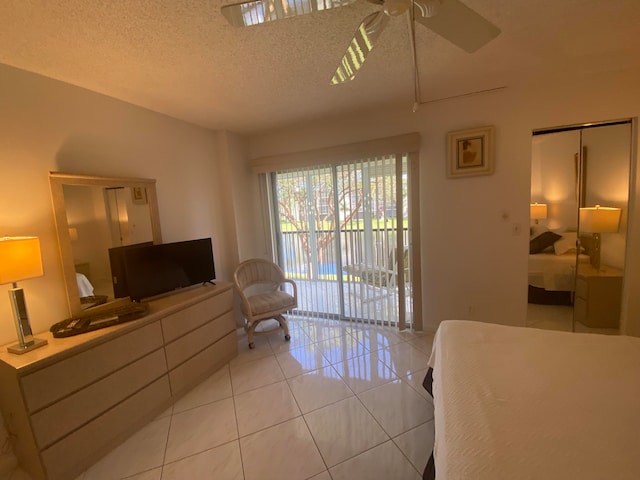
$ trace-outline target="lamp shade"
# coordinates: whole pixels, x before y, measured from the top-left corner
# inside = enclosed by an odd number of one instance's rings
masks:
[[[531,204],[530,205],[530,215],[531,219],[537,219],[535,220],[547,218],[547,205],[545,204],[540,204],[536,202],[537,203]]]
[[[42,276],[43,272],[40,244],[38,237],[0,237],[0,284],[12,283],[31,278]]]
[[[621,213],[621,208],[605,207],[601,207],[599,204],[593,207],[580,208],[580,231],[588,233],[610,233],[618,231]]]

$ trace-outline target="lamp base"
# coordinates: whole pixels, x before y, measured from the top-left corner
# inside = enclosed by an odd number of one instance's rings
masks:
[[[49,343],[46,339],[32,338],[32,340],[25,342],[24,345],[18,344],[10,346],[7,349],[8,352],[15,354],[23,354],[27,352],[43,346]]]
[[[593,233],[593,244],[591,256],[591,264],[594,269],[599,272],[601,266],[600,262],[601,244],[600,233]]]

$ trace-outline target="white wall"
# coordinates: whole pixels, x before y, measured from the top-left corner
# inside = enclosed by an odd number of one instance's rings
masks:
[[[247,147],[247,138],[227,132],[218,132],[219,143],[224,150],[220,157],[228,159],[227,184],[228,191],[227,196],[233,209],[234,223],[228,227],[233,228],[237,239],[236,250],[234,259],[237,263],[254,256],[264,258],[266,253],[264,228],[262,224],[258,177],[253,174],[247,160],[248,156]]]
[[[164,242],[213,236],[217,277],[230,279],[235,262],[226,254],[230,243],[235,245],[235,240],[225,236],[225,224],[234,222],[227,215],[228,197],[221,195],[221,187],[229,183],[220,174],[218,143],[213,132],[69,85],[5,66],[0,65],[0,199],[0,235],[35,235],[40,236],[45,276],[22,282],[34,332],[47,331],[50,325],[67,317],[68,312],[48,183],[48,171],[59,171],[84,174],[156,178],[161,226]],[[16,335],[7,291],[9,286],[1,285],[0,293],[0,344],[16,341]]]
[[[546,204],[548,209],[547,218],[539,220],[540,224],[550,229],[561,231],[568,230],[577,231],[578,211],[578,203],[576,195],[576,174],[574,156],[580,149],[580,132],[576,130],[536,136],[532,138],[532,156],[531,201]]]
[[[526,315],[528,232],[531,168],[532,130],[541,128],[637,116],[640,112],[640,71],[626,71],[579,78],[558,77],[522,83],[494,93],[425,104],[414,115],[409,101],[403,106],[315,122],[250,137],[250,157],[254,158],[348,143],[416,131],[421,134],[421,204],[424,318],[426,328],[435,328],[444,319],[471,319],[524,326]],[[496,125],[496,155],[495,174],[488,176],[446,179],[446,135],[448,131],[484,125]],[[626,281],[629,286],[640,285],[640,255],[628,255]],[[627,287],[625,297],[631,324],[640,323],[640,301],[631,298]],[[639,244],[638,227],[632,225],[629,244]]]
[[[630,153],[631,129],[630,125],[612,125],[604,127],[589,129],[583,132],[583,143],[587,148],[587,169],[585,195],[585,206],[590,207],[597,205],[612,207],[617,207],[622,209],[619,227],[617,232],[601,233],[601,264],[623,269],[625,260],[626,235],[628,216],[629,168],[628,158]]]

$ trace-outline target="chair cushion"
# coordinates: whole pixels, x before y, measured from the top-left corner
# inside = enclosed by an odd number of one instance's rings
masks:
[[[251,314],[254,316],[260,315],[265,313],[279,310],[283,311],[293,307],[295,305],[294,298],[289,294],[281,290],[249,296],[248,300],[251,308]]]

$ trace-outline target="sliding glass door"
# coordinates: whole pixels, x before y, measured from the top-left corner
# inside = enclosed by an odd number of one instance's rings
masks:
[[[270,175],[275,237],[279,261],[288,276],[297,281],[299,298],[298,311],[307,315],[389,325],[410,325],[412,316],[410,255],[409,188],[406,155],[390,155],[353,162],[275,172]]]

